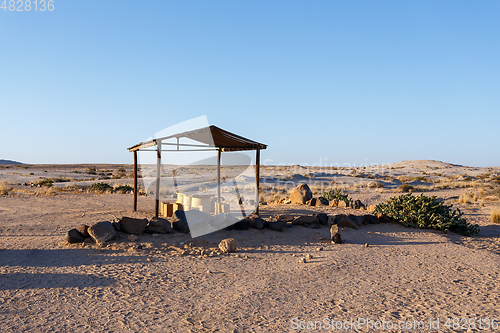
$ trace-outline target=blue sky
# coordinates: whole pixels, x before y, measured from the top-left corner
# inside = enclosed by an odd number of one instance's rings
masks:
[[[0,134],[0,158],[30,163],[132,163],[132,155],[126,148],[146,139],[162,129],[205,114],[209,123],[269,145],[261,158],[269,164],[364,164],[396,162],[404,160],[431,159],[473,166],[500,166],[500,1],[193,1],[55,1],[54,12],[13,12],[0,10],[0,110],[2,122]]]

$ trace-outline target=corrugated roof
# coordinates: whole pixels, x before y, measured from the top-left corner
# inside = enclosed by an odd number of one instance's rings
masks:
[[[222,129],[216,126],[212,125],[207,127],[201,128],[196,130],[188,131],[168,136],[154,139],[137,144],[127,149],[131,152],[157,145],[157,141],[161,141],[176,138],[178,139],[185,138],[199,142],[209,147],[213,147],[222,148],[223,151],[238,151],[247,150],[266,149],[267,145],[248,139]],[[189,146],[189,145],[181,143],[178,146]]]

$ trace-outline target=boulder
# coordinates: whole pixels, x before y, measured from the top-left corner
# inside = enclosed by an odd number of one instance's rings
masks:
[[[98,243],[105,242],[115,239],[116,235],[116,232],[111,223],[112,222],[106,221],[102,221],[104,222],[99,222],[93,225],[88,228],[88,232],[90,236],[94,241]]]
[[[343,214],[336,218],[336,224],[340,227],[346,227],[354,229],[356,229],[358,228],[358,224],[354,221],[350,219],[350,218]]]
[[[139,235],[143,233],[145,229],[148,224],[149,223],[147,219],[140,219],[132,218],[124,216],[120,221],[120,226],[122,231],[126,232],[126,233]]]
[[[88,230],[89,226],[85,225],[81,225],[77,230],[79,231],[82,236],[86,238],[86,237],[90,237],[89,233],[88,235]]]
[[[258,229],[263,229],[266,222],[256,214],[253,214],[243,220],[245,220],[247,221],[247,225],[251,228]]]
[[[380,223],[386,223],[395,222],[395,220],[391,217],[387,215],[381,213],[377,215],[377,219],[378,218]]]
[[[237,249],[237,242],[236,240],[232,238],[227,238],[229,239],[224,239],[219,243],[218,247],[220,251],[224,253],[228,253],[235,252]]]
[[[189,227],[185,214],[185,212],[181,210],[176,210],[173,214],[171,221],[171,228],[176,231],[186,234],[190,232]]]
[[[316,199],[316,206],[329,206],[329,201],[325,198],[321,196]]]
[[[338,206],[339,202],[339,201],[338,199],[334,199],[330,201],[329,202],[329,206]]]
[[[342,244],[341,236],[339,232],[339,228],[338,225],[332,225],[330,231],[331,235],[331,239],[334,243],[338,244]]]
[[[282,222],[292,222],[295,218],[294,216],[290,215],[276,215],[275,217],[277,221]]]
[[[304,223],[303,226],[304,226],[311,229],[319,229],[322,227],[317,223]]]
[[[361,226],[368,223],[365,223],[364,220],[364,216],[360,216],[349,214],[347,217],[353,221],[359,226]]]
[[[312,199],[312,192],[309,187],[306,183],[301,183],[290,192],[290,199],[292,203],[297,204],[305,204],[308,200]]]
[[[172,231],[170,221],[167,220],[162,218],[158,218],[154,217],[154,218],[150,220],[144,231],[146,233],[152,234],[157,233],[165,234],[173,232]]]
[[[352,200],[350,203],[350,207],[354,209],[361,209],[362,207],[365,208],[365,205],[358,199],[356,200]]]
[[[306,205],[312,206],[316,206],[316,198],[313,197],[313,198],[307,201],[306,200]]]
[[[205,234],[215,231],[215,229],[213,226],[213,217],[209,214],[196,209],[192,209],[184,212],[189,228],[192,237],[196,237]]]
[[[330,226],[337,223],[335,221],[336,217],[335,215],[334,215],[328,215],[327,225]]]
[[[80,233],[78,229],[72,229],[68,231],[65,237],[65,240],[69,243],[80,243],[84,241],[85,239],[85,237]]]
[[[343,200],[340,200],[337,205],[338,207],[343,208],[347,208],[348,206],[347,202]]]
[[[379,224],[380,222],[380,221],[376,216],[369,214],[368,214],[364,216],[364,220],[365,224]]]
[[[318,214],[313,214],[314,217],[315,215],[321,225],[328,225],[328,215],[324,213],[316,213]]]
[[[212,226],[216,229],[218,230],[231,226],[237,222],[236,218],[231,214],[229,213],[221,213],[219,214],[218,214],[213,217]]]
[[[276,221],[278,222],[268,222],[267,224],[267,228],[273,231],[282,231],[284,227],[285,222],[280,222]]]
[[[302,224],[311,223],[319,223],[319,221],[317,217],[315,216],[309,215],[311,216],[300,216],[294,219],[293,224],[302,225]]]

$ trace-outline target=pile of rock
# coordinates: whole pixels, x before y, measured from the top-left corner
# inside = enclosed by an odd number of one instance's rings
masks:
[[[278,203],[285,203],[302,204],[312,206],[334,206],[342,208],[347,208],[367,210],[372,210],[375,208],[369,205],[369,209],[359,200],[354,200],[346,201],[342,200],[334,199],[330,201],[325,198],[321,196],[317,197],[313,197],[312,192],[309,187],[306,183],[301,183],[290,192],[290,198],[285,198],[278,201]]]

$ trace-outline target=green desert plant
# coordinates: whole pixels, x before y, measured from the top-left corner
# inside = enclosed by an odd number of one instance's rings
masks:
[[[129,185],[121,185],[117,186],[112,190],[116,193],[121,193],[123,194],[128,192],[133,191],[133,187]]]
[[[101,183],[94,183],[89,187],[89,191],[92,192],[105,192],[108,190],[112,190],[112,186],[110,184],[103,182],[99,182]]]
[[[347,205],[348,204],[349,204],[351,200],[351,198],[349,198],[347,194],[343,194],[341,190],[337,189],[331,189],[331,190],[327,192],[323,192],[323,197],[330,201],[336,199],[339,201],[345,201]]]
[[[425,196],[422,194],[418,196],[414,196],[411,194],[405,194],[398,197],[393,197],[387,202],[378,204],[373,212],[375,215],[380,214],[388,215],[405,226],[424,229],[434,229],[446,232],[451,231],[467,236],[476,235],[479,231],[479,226],[476,224],[471,224],[466,221],[459,209],[455,210],[451,210],[451,206],[447,206],[441,201],[437,200],[435,196]]]

